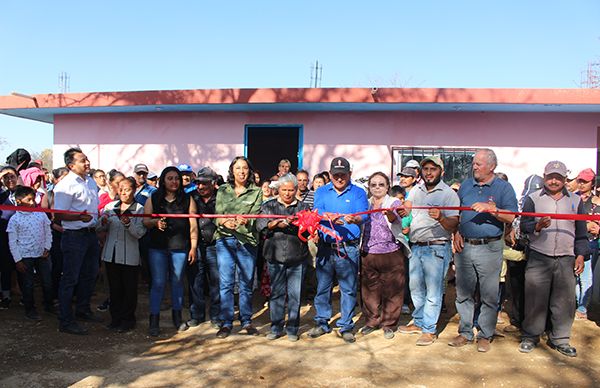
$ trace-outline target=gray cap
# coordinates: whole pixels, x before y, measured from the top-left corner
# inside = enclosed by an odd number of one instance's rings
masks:
[[[563,162],[559,161],[550,161],[545,167],[544,171],[544,175],[548,175],[554,173],[558,174],[566,178],[568,175],[568,171],[566,166]]]
[[[217,177],[217,176],[216,172],[209,167],[202,167],[198,172],[196,177],[196,181],[205,181],[203,182],[210,181],[215,181]]]
[[[418,175],[416,170],[413,168],[408,167],[404,167],[401,172],[396,175],[399,176],[418,178],[417,177]]]
[[[416,169],[418,169],[420,168],[420,164],[416,160],[412,159],[406,163],[405,167]]]

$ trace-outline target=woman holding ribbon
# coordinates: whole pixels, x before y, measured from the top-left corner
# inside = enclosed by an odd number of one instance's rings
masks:
[[[301,241],[298,236],[299,229],[291,223],[291,219],[301,210],[310,210],[308,205],[295,199],[298,186],[297,178],[290,173],[279,177],[279,189],[277,198],[262,204],[260,213],[284,216],[288,218],[266,219],[262,218],[257,221],[257,228],[265,233],[266,238],[263,251],[268,267],[270,278],[271,294],[269,304],[271,323],[271,331],[266,337],[271,340],[277,339],[283,335],[286,297],[288,306],[288,320],[286,326],[287,337],[291,341],[297,341],[300,318],[300,300],[306,260],[309,256],[308,245],[306,241]]]
[[[367,335],[379,328],[383,329],[385,338],[390,339],[394,337],[394,331],[398,323],[404,298],[405,245],[402,235],[402,218],[392,209],[371,213],[365,224],[361,250],[361,292],[363,303],[363,314],[366,319],[365,325],[361,330],[362,335]],[[370,194],[369,205],[369,210],[396,208],[402,205],[398,199],[389,196],[390,182],[389,178],[383,172],[376,172],[368,179],[368,189]]]
[[[235,157],[229,167],[227,182],[219,187],[216,198],[216,214],[222,214],[228,216],[215,219],[217,230],[215,234],[218,265],[220,276],[221,317],[222,325],[217,334],[217,338],[226,338],[231,333],[234,313],[234,298],[233,294],[236,270],[239,276],[239,298],[240,318],[242,329],[249,335],[258,335],[257,329],[252,326],[252,286],[256,262],[257,232],[255,226],[255,219],[242,217],[245,215],[258,214],[262,200],[262,190],[254,184],[254,172],[250,161],[242,156]]]
[[[177,167],[171,166],[163,170],[159,179],[159,188],[146,203],[144,209],[145,214],[171,214],[176,217],[144,218],[143,222],[150,234],[149,265],[152,279],[150,294],[150,315],[149,332],[150,336],[159,336],[159,328],[160,305],[163,298],[165,285],[170,273],[171,285],[172,320],[178,331],[183,331],[187,329],[187,325],[182,321],[183,287],[183,279],[186,263],[193,264],[197,259],[198,227],[196,218],[177,217],[174,215],[196,214],[196,203],[184,194],[182,176]]]
[[[136,323],[135,312],[137,304],[137,291],[140,256],[138,240],[146,233],[142,218],[130,216],[142,214],[144,207],[140,204],[134,201],[134,196],[136,185],[135,179],[130,177],[122,179],[118,187],[118,199],[106,205],[97,230],[106,230],[107,234],[100,258],[104,261],[110,290],[110,306],[111,322],[107,328],[121,332],[125,332],[134,328]]]

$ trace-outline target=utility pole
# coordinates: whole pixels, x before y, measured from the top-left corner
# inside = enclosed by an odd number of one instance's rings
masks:
[[[311,65],[311,70],[310,87],[312,87],[317,88],[321,86],[322,74],[322,65],[319,65],[318,59],[315,63],[314,67],[312,66]]]

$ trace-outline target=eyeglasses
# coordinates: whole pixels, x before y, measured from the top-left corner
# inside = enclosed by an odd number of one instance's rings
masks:
[[[385,187],[388,185],[385,183],[373,183],[369,184],[369,187],[373,188],[380,187]]]

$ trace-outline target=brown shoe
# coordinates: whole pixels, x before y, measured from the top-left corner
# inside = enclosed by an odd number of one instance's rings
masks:
[[[397,331],[403,334],[420,334],[422,333],[422,329],[417,326],[413,324],[412,324],[404,326],[404,325],[399,326]]]
[[[477,341],[477,348],[478,352],[484,352],[482,353],[488,352],[491,348],[491,342],[489,339],[483,338],[479,338]]]
[[[417,347],[418,346],[427,346],[433,344],[437,338],[438,337],[434,334],[428,333],[422,333],[421,335],[416,342]]]
[[[457,335],[457,336],[453,338],[449,343],[448,341],[448,345],[454,347],[461,347],[473,342],[473,341],[468,339],[465,337],[461,335]]]

